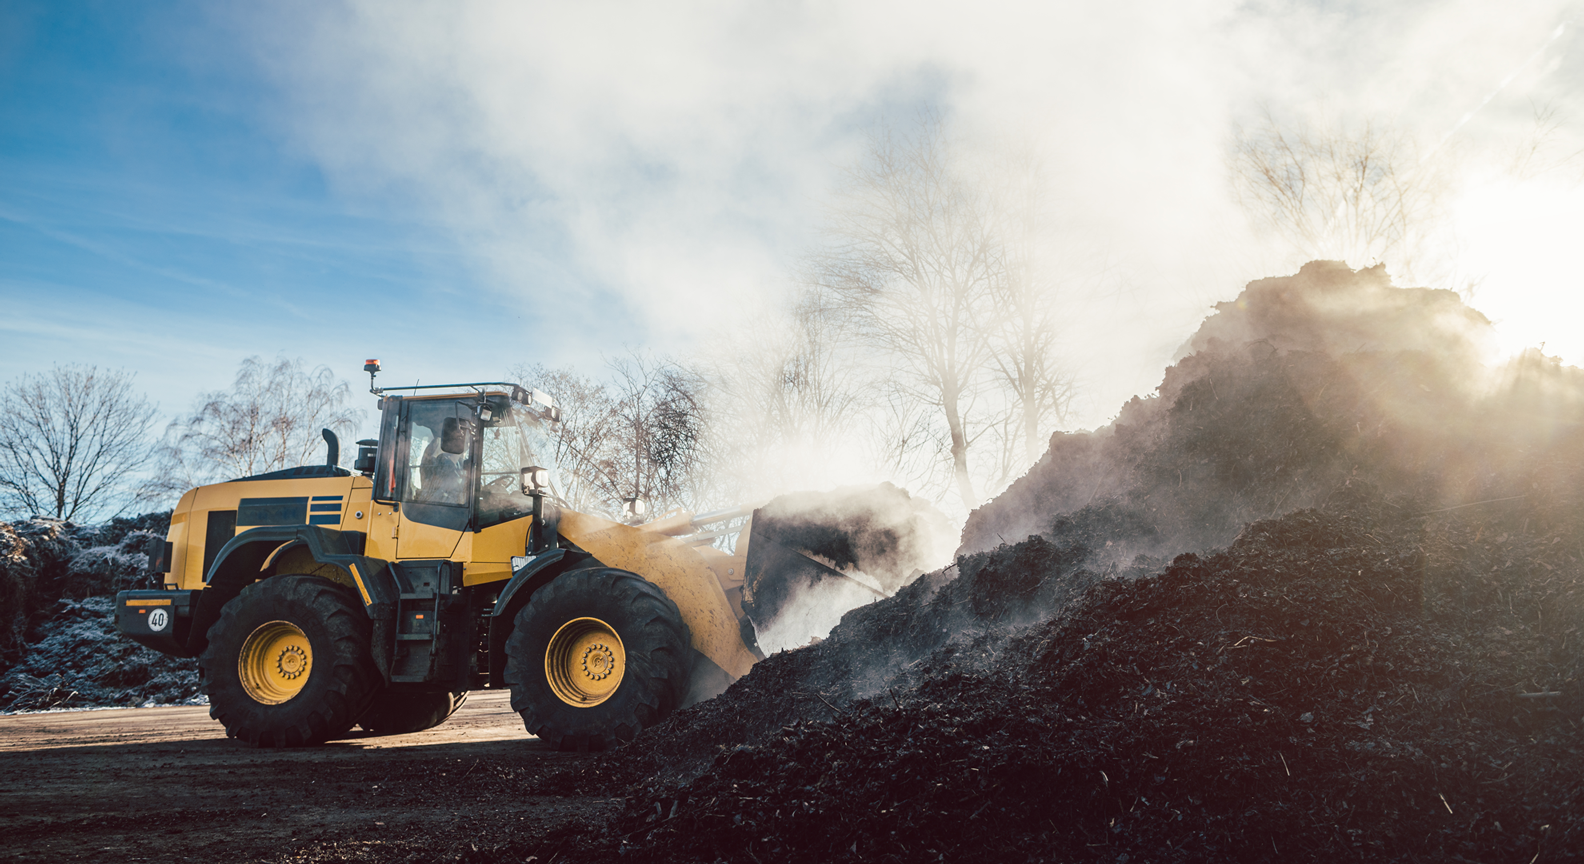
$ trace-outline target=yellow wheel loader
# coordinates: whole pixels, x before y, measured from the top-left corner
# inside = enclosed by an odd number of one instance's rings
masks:
[[[359,726],[376,735],[415,732],[442,723],[475,688],[508,688],[528,731],[560,749],[599,750],[624,742],[684,704],[717,694],[761,659],[754,629],[797,608],[802,588],[829,580],[855,583],[879,596],[926,568],[929,542],[945,525],[933,509],[889,485],[809,516],[772,504],[696,516],[679,512],[636,526],[567,509],[559,498],[551,461],[559,412],[549,398],[509,382],[371,389],[380,398],[380,438],[362,441],[352,471],[339,467],[339,443],[327,429],[328,463],[261,474],[189,490],[174,508],[167,537],[149,548],[151,587],[117,595],[117,628],[139,643],[173,655],[197,657],[211,713],[232,736],[261,747],[317,744]],[[850,537],[835,524],[861,511],[861,530]]]

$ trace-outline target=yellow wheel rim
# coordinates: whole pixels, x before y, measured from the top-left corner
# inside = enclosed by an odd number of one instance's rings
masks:
[[[567,704],[577,707],[589,707],[600,704],[612,695],[621,683],[626,667],[624,646],[613,628],[597,618],[577,618],[561,626],[552,637],[546,651],[545,662],[547,679],[554,694]]]
[[[247,694],[256,701],[265,704],[281,704],[296,696],[308,681],[312,663],[312,651],[307,637],[301,629],[288,621],[271,621],[256,628],[245,640],[238,659],[239,678]]]

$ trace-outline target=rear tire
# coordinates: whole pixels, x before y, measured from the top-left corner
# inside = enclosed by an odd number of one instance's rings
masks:
[[[358,726],[375,735],[391,735],[415,733],[440,725],[460,708],[466,700],[468,691],[444,692],[415,692],[386,689],[376,695],[368,708],[358,720]]]
[[[357,598],[344,587],[318,576],[286,575],[250,584],[222,608],[218,621],[207,631],[208,644],[198,661],[204,690],[210,701],[210,715],[224,725],[228,735],[259,747],[291,747],[318,744],[348,731],[370,703],[381,681],[370,655],[372,625]]]
[[[506,645],[505,681],[511,688],[513,709],[520,713],[528,731],[560,750],[603,750],[625,742],[671,713],[686,693],[691,663],[689,632],[675,604],[659,588],[635,574],[609,567],[568,571],[537,591],[518,613]]]

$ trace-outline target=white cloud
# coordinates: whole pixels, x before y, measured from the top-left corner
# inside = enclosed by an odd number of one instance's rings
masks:
[[[877,116],[902,119],[923,102],[941,106],[959,133],[983,142],[1022,136],[1038,141],[1063,210],[1100,251],[1115,290],[1086,305],[1088,342],[1078,345],[1094,395],[1089,422],[1101,422],[1128,395],[1153,388],[1163,363],[1213,302],[1233,295],[1244,282],[1295,264],[1253,242],[1227,194],[1223,154],[1234,122],[1254,116],[1261,104],[1287,115],[1327,113],[1398,123],[1435,142],[1513,76],[1452,142],[1478,151],[1530,124],[1531,102],[1558,106],[1570,124],[1582,122],[1573,32],[1547,42],[1578,4],[1543,1],[1510,8],[1473,0],[1384,4],[1135,0],[1131,2],[966,4],[878,2],[730,3],[308,3],[249,22],[263,63],[281,87],[278,120],[346,195],[416,197],[465,238],[488,279],[580,340],[631,339],[669,350],[703,344],[780,289],[789,262],[815,238],[821,202]]]

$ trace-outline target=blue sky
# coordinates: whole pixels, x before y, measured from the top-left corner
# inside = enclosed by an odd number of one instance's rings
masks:
[[[599,370],[603,359],[636,348],[730,360],[787,298],[796,257],[814,243],[830,192],[876,122],[934,106],[970,148],[1032,141],[1070,230],[1095,265],[1073,283],[1097,288],[1075,304],[1068,356],[1085,390],[1075,427],[1103,424],[1129,396],[1151,392],[1173,353],[1212,308],[1254,278],[1294,271],[1301,261],[1256,236],[1229,196],[1225,168],[1230,131],[1265,108],[1285,117],[1374,121],[1465,153],[1450,204],[1462,268],[1482,280],[1474,303],[1504,325],[1510,348],[1542,342],[1573,364],[1584,361],[1583,300],[1570,254],[1584,223],[1577,163],[1518,180],[1503,173],[1507,150],[1526,139],[1537,106],[1555,110],[1549,148],[1565,155],[1584,149],[1584,91],[1575,0],[1544,0],[1509,9],[1477,0],[1348,4],[1286,0],[1119,0],[1115,3],[954,3],[814,0],[769,5],[693,0],[659,4],[282,0],[265,4],[0,1],[0,382],[70,361],[127,369],[168,414],[230,381],[241,358],[282,354],[329,366],[360,389],[362,360],[380,356],[389,382],[492,379],[522,361]]]
[[[47,368],[54,363],[90,363],[134,371],[139,385],[169,413],[186,408],[198,392],[227,386],[243,356],[285,354],[328,366],[357,385],[364,357],[382,357],[393,376],[406,380],[450,374],[474,378],[501,376],[509,364],[542,357],[521,348],[528,314],[480,285],[476,266],[452,230],[394,191],[356,198],[335,193],[315,159],[291,146],[272,124],[273,83],[261,72],[237,29],[207,18],[202,3],[31,3],[9,0],[0,6],[0,249],[0,380]]]

